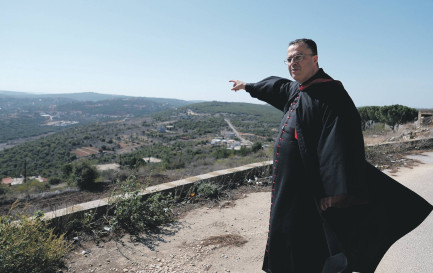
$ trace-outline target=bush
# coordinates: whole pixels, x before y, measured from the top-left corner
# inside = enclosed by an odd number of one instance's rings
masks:
[[[61,181],[61,179],[57,177],[51,177],[50,179],[49,177],[48,183],[51,185],[58,185]]]
[[[172,207],[173,200],[169,194],[169,196],[165,196],[160,193],[153,194],[145,200],[142,200],[142,196],[139,193],[139,189],[142,187],[135,177],[130,177],[120,184],[119,194],[112,205],[114,211],[113,216],[110,221],[110,224],[115,232],[122,229],[130,233],[135,234],[158,226],[169,222],[173,220]]]
[[[257,152],[261,150],[262,150],[263,146],[262,148],[262,143],[260,142],[255,142],[252,146],[252,152]]]
[[[212,152],[212,156],[216,158],[217,159],[227,158],[234,153],[232,152],[234,151],[224,148],[220,148]]]
[[[56,272],[59,267],[63,265],[63,256],[70,250],[70,244],[65,241],[62,235],[58,236],[54,234],[52,229],[48,227],[47,223],[39,217],[32,219],[22,216],[19,222],[15,221],[17,219],[9,215],[4,216],[0,216],[0,272],[28,273],[45,272]]]
[[[200,184],[197,189],[197,194],[202,197],[207,198],[213,198],[218,196],[219,194],[219,188],[215,185],[208,183],[200,183]]]
[[[71,172],[70,179],[81,189],[90,189],[94,186],[96,178],[98,177],[98,172],[95,167],[91,165],[88,161],[84,160],[83,160],[73,164],[72,174]]]
[[[72,164],[66,164],[62,166],[61,170],[63,177],[63,178],[67,178],[71,175],[73,168]]]
[[[0,195],[4,195],[5,194],[9,191],[8,186],[6,186],[2,184],[0,184]]]

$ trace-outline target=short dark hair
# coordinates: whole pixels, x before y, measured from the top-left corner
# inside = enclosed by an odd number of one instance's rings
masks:
[[[289,43],[289,46],[297,44],[304,43],[311,51],[313,55],[317,55],[317,47],[316,43],[313,40],[309,39],[303,38],[301,39],[297,39]]]

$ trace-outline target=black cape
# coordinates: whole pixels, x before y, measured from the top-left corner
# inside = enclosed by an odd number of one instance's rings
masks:
[[[270,104],[286,114],[295,98],[299,96],[296,112],[296,119],[297,144],[303,171],[296,164],[281,166],[274,162],[274,168],[297,168],[290,173],[305,172],[305,181],[295,182],[305,184],[309,190],[300,192],[300,196],[287,196],[287,198],[301,200],[296,202],[309,209],[299,210],[303,218],[292,216],[300,214],[295,212],[285,215],[286,219],[271,219],[272,225],[282,226],[307,219],[308,226],[303,229],[287,229],[274,234],[270,231],[269,237],[285,243],[266,250],[263,270],[267,272],[306,272],[304,268],[322,268],[324,261],[323,253],[327,251],[327,245],[321,225],[319,213],[314,209],[314,202],[324,198],[330,198],[333,206],[325,211],[324,216],[348,257],[351,270],[361,272],[373,272],[386,252],[393,243],[419,225],[432,210],[432,206],[418,195],[375,168],[365,160],[363,139],[359,114],[354,104],[341,83],[334,80],[321,69],[314,76],[301,86],[296,82],[277,77],[269,77],[257,83],[246,84],[246,90],[252,96]],[[290,246],[298,243],[295,238],[304,238],[307,248],[311,249],[311,254],[294,255],[290,250]],[[308,245],[312,241],[305,238],[313,238],[314,245]],[[289,181],[276,181],[283,184]],[[280,127],[280,134],[284,133]]]

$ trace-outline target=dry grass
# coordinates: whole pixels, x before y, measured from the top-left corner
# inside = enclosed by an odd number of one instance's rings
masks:
[[[245,238],[239,235],[231,234],[228,234],[224,235],[212,236],[202,240],[201,245],[203,246],[207,246],[211,245],[215,246],[220,247],[232,246],[239,247],[243,245],[248,242]]]

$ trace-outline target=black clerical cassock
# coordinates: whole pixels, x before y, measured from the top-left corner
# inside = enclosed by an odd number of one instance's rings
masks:
[[[269,77],[257,83],[246,85],[246,90],[252,96],[270,104],[284,113],[274,147],[273,182],[268,236],[263,266],[264,271],[273,273],[306,272],[310,273],[321,272],[325,264],[334,253],[336,245],[348,260],[348,270],[360,272],[373,272],[386,252],[393,243],[420,224],[432,210],[432,206],[418,195],[384,174],[365,161],[364,145],[359,114],[355,106],[341,83],[334,80],[320,69],[313,77],[303,84],[276,77]],[[321,214],[320,201],[331,206]]]

